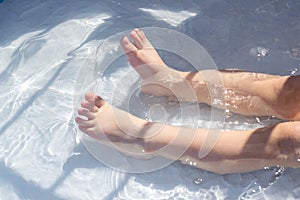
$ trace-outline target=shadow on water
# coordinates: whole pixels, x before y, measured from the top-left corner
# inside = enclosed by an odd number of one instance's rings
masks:
[[[15,192],[16,192],[20,199],[38,199],[42,198],[46,200],[62,200],[62,198],[57,197],[53,192],[48,190],[49,189],[44,189],[39,186],[33,182],[29,181],[27,181],[13,170],[5,166],[4,162],[0,161],[1,180],[11,184],[13,187]]]
[[[18,174],[12,169],[6,166],[4,162],[0,160],[1,181],[12,185],[15,191],[19,198],[24,199],[35,199],[56,200],[61,200],[66,199],[60,197],[55,194],[55,191],[61,184],[75,169],[80,168],[90,169],[94,168],[103,167],[100,163],[86,151],[82,144],[78,144],[80,145],[75,146],[73,150],[75,154],[68,158],[63,167],[63,173],[55,182],[50,188],[42,188],[37,184],[31,181],[25,180],[22,176]],[[110,200],[114,198],[112,197],[118,196],[118,192],[122,189],[127,182],[130,176],[126,174],[125,178],[119,182],[117,188],[115,189],[105,197],[101,197],[101,199],[105,199]]]
[[[54,192],[56,188],[60,187],[62,182],[69,176],[71,172],[78,168],[91,169],[95,168],[104,167],[103,165],[99,163],[99,161],[94,158],[85,148],[82,143],[81,143],[76,146],[75,145],[73,152],[75,153],[70,157],[68,158],[63,167],[63,173],[56,181],[48,190],[52,192],[53,193]],[[125,174],[125,178],[122,180],[118,180],[117,188],[116,188],[112,191],[106,196],[105,197],[101,197],[101,199],[106,200],[110,200],[114,197],[118,196],[118,191],[121,191],[128,181],[130,176],[128,175],[130,174]],[[123,173],[118,171],[117,171],[117,173]],[[113,170],[115,169],[110,169]]]
[[[44,86],[33,95],[29,98],[29,99],[20,109],[16,111],[15,115],[4,124],[0,129],[0,135],[4,133],[19,117],[21,117],[24,112],[33,104],[36,99],[47,91],[49,87],[56,79],[64,68],[67,66],[68,60],[62,64],[60,65],[54,74]]]
[[[153,7],[152,2],[143,2],[135,0],[129,2],[105,0],[100,2],[96,0],[82,1],[79,3],[69,0],[66,1],[62,4],[57,0],[45,3],[36,0],[29,3],[27,1],[20,1],[9,2],[5,2],[0,6],[0,10],[6,17],[0,17],[0,30],[6,33],[2,40],[0,42],[0,46],[5,46],[20,36],[30,32],[42,30],[41,34],[45,34],[59,24],[71,20],[94,16],[101,13],[104,13],[110,16],[105,22],[101,24],[87,40],[88,41],[95,38],[100,39],[106,38],[118,32],[144,26],[155,26],[168,27],[168,24],[160,20],[155,19],[154,17],[140,10],[140,8],[147,7]],[[21,26],[23,30],[17,30],[9,24],[11,23],[15,23],[15,27]],[[23,24],[18,24],[17,21],[22,17]],[[27,16],[41,16],[33,19]],[[169,5],[169,9],[175,6]],[[44,14],[48,12],[48,16]]]
[[[154,6],[149,3],[144,3],[137,0],[126,2],[126,8],[130,8],[130,10],[126,9],[121,5],[125,2],[105,0],[100,3],[95,0],[81,2],[77,5],[75,1],[68,0],[62,5],[59,1],[54,1],[46,3],[40,3],[40,1],[31,1],[30,3],[22,1],[4,2],[0,7],[0,13],[4,13],[4,17],[0,17],[0,32],[4,33],[5,36],[0,41],[0,46],[5,46],[22,35],[36,31],[41,31],[32,37],[37,38],[42,37],[58,25],[66,21],[88,17],[103,13],[111,16],[107,19],[104,19],[104,22],[97,26],[79,46],[72,50],[73,52],[80,48],[85,44],[93,40],[103,40],[117,33],[129,30],[137,27],[154,26],[169,28],[173,29],[169,24],[161,20],[157,20],[151,15],[138,9],[147,6]],[[0,80],[4,81],[17,70],[22,58],[22,47],[31,40],[31,38],[25,41],[15,49],[12,57],[14,58],[5,68],[0,74]],[[26,16],[36,16],[43,15],[48,12],[51,17],[37,17],[34,21]],[[22,20],[24,24],[18,24],[17,22],[22,15],[26,15]],[[14,7],[8,7],[11,9],[6,9],[7,4],[10,6],[15,5],[19,5]],[[78,5],[87,9],[79,9]],[[9,23],[13,23],[16,24],[12,27]],[[104,8],[115,8],[113,10]],[[15,15],[21,15],[17,17],[17,19]]]
[[[83,168],[90,169],[95,168],[100,166],[100,163],[88,153],[81,143],[74,147],[73,151],[73,155],[70,156],[64,164],[63,167],[63,172],[62,174],[49,189],[51,191],[55,191],[56,188],[60,186],[63,181],[70,175],[70,173],[74,171],[74,169],[79,168]]]

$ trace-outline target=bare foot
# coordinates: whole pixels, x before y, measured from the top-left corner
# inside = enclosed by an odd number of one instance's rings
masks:
[[[143,31],[138,29],[134,29],[130,34],[131,39],[132,38],[133,42],[130,41],[126,36],[121,39],[120,43],[123,49],[126,54],[128,60],[131,65],[138,73],[142,77],[141,88],[142,92],[148,94],[155,96],[168,96],[170,100],[174,100],[177,101],[179,97],[186,99],[190,96],[194,95],[186,93],[193,93],[193,91],[187,83],[184,77],[184,72],[179,71],[169,68],[163,61],[157,52],[146,37]]]
[[[134,143],[138,145],[142,148],[143,142],[142,138],[143,128],[149,123],[126,112],[113,107],[109,103],[105,102],[102,98],[92,93],[88,93],[85,97],[85,101],[81,103],[82,108],[78,109],[78,114],[82,117],[76,117],[75,121],[79,125],[79,129],[84,133],[110,146],[114,143]]]
[[[139,74],[142,78],[143,79],[145,79],[157,73],[158,72],[168,69],[168,68],[161,58],[157,52],[146,37],[143,31],[142,31],[138,29],[134,29],[130,34],[131,39],[132,38],[133,42],[132,42],[125,36],[121,39],[120,43],[124,51],[131,66],[136,69]]]

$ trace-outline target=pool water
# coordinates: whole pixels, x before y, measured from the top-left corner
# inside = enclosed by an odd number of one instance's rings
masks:
[[[199,42],[209,53],[220,68],[234,68],[280,75],[300,75],[300,3],[296,0],[281,0],[227,1],[223,0],[203,1],[141,1],[135,0],[130,2],[89,0],[85,1],[58,0],[41,2],[36,0],[12,1],[4,0],[0,5],[0,100],[1,104],[0,113],[0,199],[171,199],[300,199],[300,169],[272,167],[245,174],[219,175],[176,162],[160,170],[143,174],[124,173],[107,167],[92,156],[77,137],[78,131],[74,122],[76,101],[73,99],[86,91],[73,91],[79,85],[78,77],[84,78],[87,84],[99,76],[97,92],[116,106],[123,108],[122,101],[126,100],[131,87],[138,84],[138,75],[130,71],[128,79],[119,84],[119,78],[131,70],[124,56],[120,58],[103,74],[95,76],[95,60],[96,50],[106,38],[114,34],[137,27],[153,26],[167,28],[181,32]],[[276,118],[268,117],[258,118],[229,114],[226,119],[226,128],[241,130],[260,127],[279,122]],[[132,99],[137,106],[131,111],[141,117],[150,118],[161,117],[155,114],[148,115],[147,106],[157,103],[158,99],[143,95],[136,91]],[[189,64],[166,52],[160,53],[168,65],[184,70],[189,69]],[[207,127],[209,122],[205,117],[212,109],[207,105],[198,105],[203,116],[193,116],[180,123],[187,125],[196,117],[201,127]],[[170,106],[168,111],[174,114],[169,122],[176,124],[177,108]],[[114,90],[114,98],[109,98]]]

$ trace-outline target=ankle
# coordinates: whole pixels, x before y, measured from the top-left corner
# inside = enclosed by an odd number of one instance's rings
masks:
[[[179,72],[178,70],[178,72],[187,82],[192,88],[195,96],[196,96],[197,102],[201,103],[205,103],[210,104],[211,102],[210,92],[208,88],[208,82],[204,80],[201,73],[199,72]]]

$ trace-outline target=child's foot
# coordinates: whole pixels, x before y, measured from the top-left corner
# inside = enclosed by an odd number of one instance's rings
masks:
[[[120,43],[125,53],[130,64],[138,73],[142,79],[141,88],[142,92],[148,94],[156,96],[164,96],[175,97],[173,89],[177,84],[175,82],[179,83],[184,81],[182,74],[182,72],[177,71],[170,68],[165,64],[157,52],[146,37],[142,30],[134,29],[130,34],[131,39],[132,38],[133,42],[130,41],[126,36],[121,39]]]
[[[161,58],[157,52],[146,37],[143,31],[142,31],[138,29],[134,29],[130,34],[131,39],[132,38],[133,42],[132,42],[125,36],[121,39],[120,43],[125,53],[130,64],[133,68],[135,68],[142,78],[143,79],[145,79],[155,74],[168,68]],[[144,68],[143,71],[139,71],[142,67]]]
[[[110,146],[117,143],[134,143],[138,145],[142,148],[143,142],[141,133],[144,127],[148,122],[132,115],[126,112],[113,107],[102,99],[102,98],[92,93],[88,93],[85,97],[85,101],[81,103],[82,108],[78,109],[78,114],[82,117],[76,117],[75,121],[79,125],[79,129],[84,133]]]

